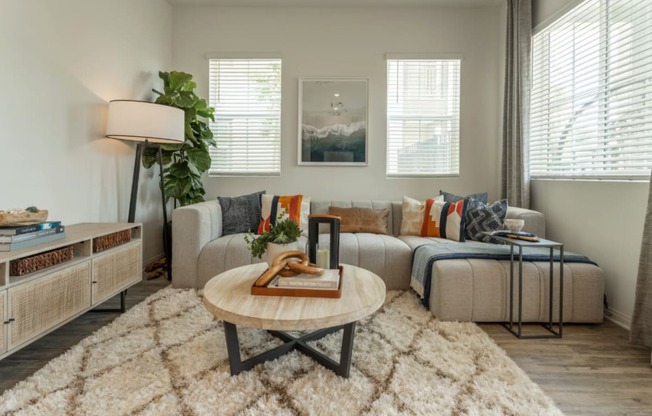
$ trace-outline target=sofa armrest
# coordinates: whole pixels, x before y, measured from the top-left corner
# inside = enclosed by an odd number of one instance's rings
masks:
[[[523,231],[531,232],[542,238],[545,238],[545,217],[543,213],[528,209],[509,206],[507,212],[506,219],[522,219],[526,222]]]
[[[222,218],[221,207],[218,201],[214,200],[182,207],[175,209],[172,215],[172,285],[176,288],[197,288],[198,274],[198,257],[204,246],[222,235]]]

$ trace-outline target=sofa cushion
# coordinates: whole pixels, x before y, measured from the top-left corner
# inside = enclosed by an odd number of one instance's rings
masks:
[[[388,227],[387,226],[390,212],[387,208],[380,210],[376,210],[365,208],[360,208],[356,207],[348,208],[330,206],[329,209],[329,214],[339,216],[341,220],[340,225],[340,233],[360,233],[387,234]]]
[[[197,260],[197,272],[198,288],[203,288],[207,281],[218,274],[230,269],[259,262],[266,262],[267,258],[266,254],[260,259],[253,257],[248,249],[244,238],[245,234],[234,234],[221,237],[211,241],[203,247]],[[302,236],[298,240],[298,248],[304,251],[307,247],[307,238]]]
[[[259,234],[270,230],[270,226],[275,223],[279,215],[283,214],[282,218],[290,217],[293,221],[297,223],[303,232],[307,235],[308,229],[308,218],[310,214],[310,197],[306,197],[302,195],[282,196],[265,194],[261,196],[261,219],[259,224],[257,233]]]
[[[255,232],[259,224],[261,216],[261,195],[266,192],[264,191],[254,193],[235,197],[225,197],[217,196],[222,212],[222,231],[223,235],[250,232]]]
[[[339,262],[364,268],[376,274],[382,278],[388,290],[409,288],[412,254],[410,247],[397,238],[389,235],[362,233],[341,233],[340,238]],[[330,234],[320,234],[319,244],[329,245]]]

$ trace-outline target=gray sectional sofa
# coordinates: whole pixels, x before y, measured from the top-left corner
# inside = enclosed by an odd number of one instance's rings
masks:
[[[242,234],[222,236],[221,204],[215,200],[176,209],[173,213],[173,236],[172,285],[179,288],[201,288],[214,276],[229,269],[266,260],[252,257],[246,247]],[[465,258],[441,260],[433,263],[430,296],[430,309],[434,315],[443,320],[486,322],[507,321],[509,314],[509,280],[510,262],[502,260]],[[368,269],[381,277],[389,290],[410,288],[413,249],[423,244],[430,243],[458,244],[462,251],[465,244],[441,239],[399,235],[403,207],[400,202],[378,201],[312,201],[310,213],[328,213],[329,206],[389,209],[388,235],[360,233],[343,233],[340,237],[340,262]],[[564,322],[592,323],[603,322],[604,275],[601,269],[593,263],[565,263],[564,268]],[[547,290],[549,262],[525,262],[523,270],[524,287],[523,322],[547,322],[548,310]],[[506,217],[525,219],[525,230],[545,237],[545,219],[542,213],[510,206]],[[300,245],[307,244],[303,236]],[[319,239],[327,238],[327,234],[322,234]]]

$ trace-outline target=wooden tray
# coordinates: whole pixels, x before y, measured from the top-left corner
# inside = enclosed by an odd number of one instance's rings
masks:
[[[291,288],[272,288],[264,286],[258,286],[252,285],[251,290],[251,295],[270,296],[308,297],[327,298],[340,298],[342,294],[342,286],[343,270],[342,266],[339,266],[339,274],[340,276],[338,290],[306,289],[299,288],[295,289]]]

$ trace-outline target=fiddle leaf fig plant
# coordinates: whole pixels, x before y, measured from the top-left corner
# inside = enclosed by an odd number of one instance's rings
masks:
[[[163,185],[167,198],[174,198],[182,206],[204,201],[205,192],[201,176],[210,168],[211,160],[208,147],[216,145],[213,134],[205,120],[214,121],[214,108],[210,107],[206,100],[196,95],[195,90],[197,86],[192,79],[192,75],[178,71],[164,72],[160,71],[159,76],[163,82],[163,91],[151,90],[158,95],[156,103],[175,107],[183,110],[185,114],[185,141],[180,144],[165,144],[161,145],[163,163],[165,176]],[[144,167],[149,168],[157,163],[157,148],[148,147],[144,149],[142,161]]]

